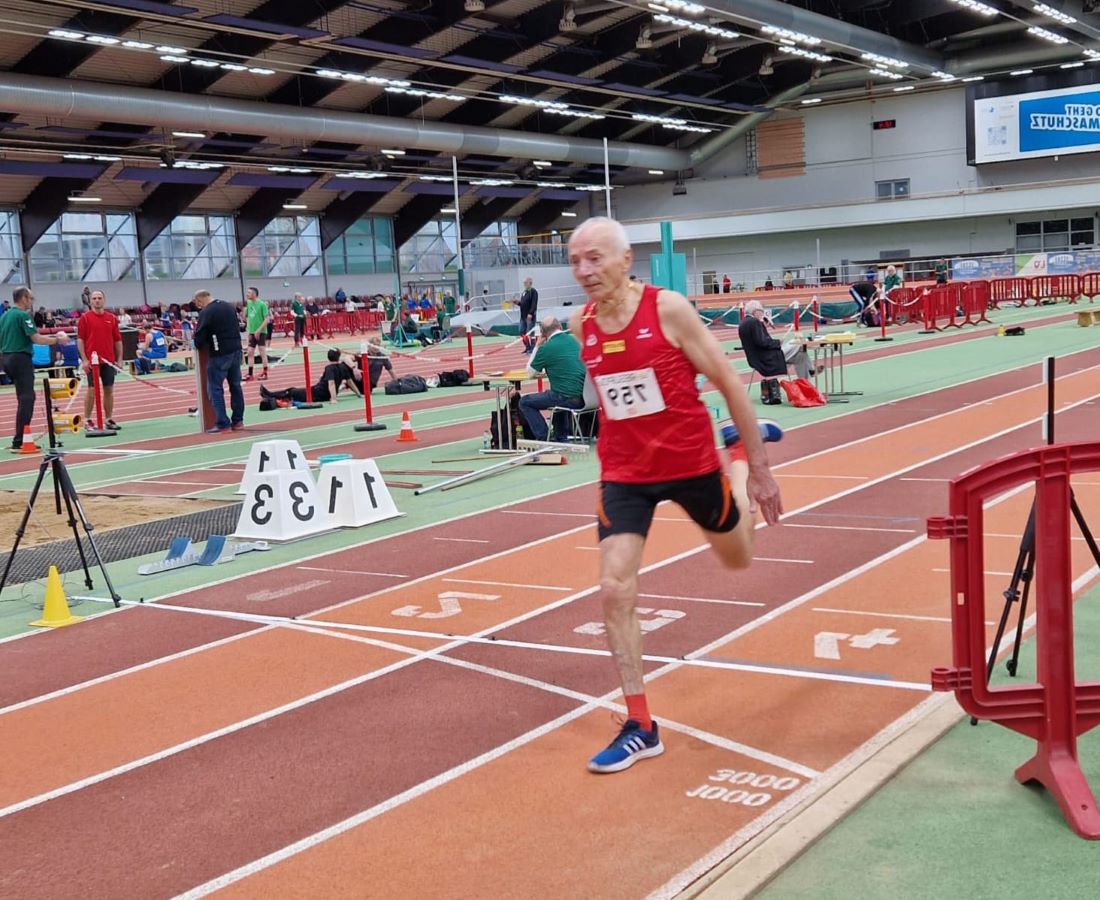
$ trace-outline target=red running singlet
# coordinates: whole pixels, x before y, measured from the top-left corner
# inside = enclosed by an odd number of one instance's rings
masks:
[[[714,472],[720,467],[711,420],[694,384],[696,369],[683,352],[669,343],[661,329],[657,305],[658,288],[645,285],[638,308],[630,322],[620,331],[606,334],[597,326],[594,302],[587,303],[582,316],[582,357],[600,398],[600,429],[597,444],[603,482],[650,483],[692,478]]]

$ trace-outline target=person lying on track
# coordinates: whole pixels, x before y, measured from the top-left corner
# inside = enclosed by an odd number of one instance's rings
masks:
[[[642,636],[635,610],[643,551],[657,504],[664,500],[676,501],[701,528],[719,561],[730,569],[746,569],[753,559],[754,513],[758,507],[768,525],[777,522],[782,511],[779,489],[769,469],[763,442],[783,436],[777,424],[757,421],[751,403],[716,339],[708,332],[688,300],[679,293],[628,281],[633,255],[625,229],[613,219],[598,217],[585,221],[571,236],[568,247],[572,274],[587,295],[588,303],[573,315],[570,325],[600,399],[600,436],[597,447],[602,472],[597,504],[600,557],[600,587],[607,639],[620,679],[628,716],[615,740],[587,763],[593,773],[617,772],[664,751],[657,726],[648,709],[642,667]],[[694,386],[697,373],[705,376],[723,396],[735,424],[722,430],[732,463],[719,460],[710,415]]]
[[[341,387],[358,396],[362,396],[361,384],[357,369],[341,358],[342,354],[339,349],[330,349],[327,354],[328,362],[318,383],[312,386],[312,401],[317,402],[330,402],[334,404]],[[280,401],[304,403],[308,401],[306,389],[294,387],[272,391],[261,385],[260,389],[261,397],[276,403]]]

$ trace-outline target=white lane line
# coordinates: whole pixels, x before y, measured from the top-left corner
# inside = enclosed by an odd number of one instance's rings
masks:
[[[801,528],[831,530],[893,533],[904,534],[916,534],[917,530],[913,529],[872,528],[872,527],[848,526],[788,523],[784,521],[782,527],[791,528]]]
[[[510,587],[525,589],[535,589],[572,592],[577,589],[572,587],[554,586],[496,581],[455,578],[443,578],[442,581],[450,583]]]
[[[593,513],[544,512],[527,510],[503,510],[502,512],[509,515],[520,515],[544,517],[548,516],[577,518],[594,519],[598,517]]]
[[[753,562],[760,562],[787,563],[796,564],[813,564],[814,560],[780,558],[754,557]]]
[[[1012,572],[997,571],[991,570],[985,570],[984,574],[987,576],[1012,577],[1014,573]],[[950,573],[951,569],[949,568],[932,568],[931,572],[940,573]]]
[[[812,607],[813,612],[863,616],[877,618],[885,618],[942,623],[951,623],[951,617],[938,617],[891,613],[882,613],[871,611],[850,610],[821,607]]]
[[[720,599],[646,593],[638,593],[639,598],[666,600],[732,605],[751,607],[764,607],[766,604],[762,602]]]
[[[404,574],[355,570],[339,569],[323,567],[303,566],[299,565],[294,567],[300,570],[313,571],[353,575],[388,577],[405,579],[411,577]]]
[[[583,545],[576,545],[573,549],[585,551],[600,551],[600,546]]]
[[[0,708],[0,715],[11,713],[46,701],[56,699],[115,679],[122,676],[132,674],[228,644],[243,638],[271,630],[271,626],[265,626],[257,629],[249,629],[237,634],[193,647],[165,656],[135,665],[126,669],[110,673],[40,695]]]
[[[776,473],[776,477],[791,478],[814,479],[858,480],[856,481],[868,480],[870,476],[861,475],[857,476],[849,475],[827,474],[805,474],[783,473]]]
[[[466,543],[488,544],[491,541],[487,539],[474,539],[451,537],[441,537],[437,536],[432,539],[439,541],[459,542]]]

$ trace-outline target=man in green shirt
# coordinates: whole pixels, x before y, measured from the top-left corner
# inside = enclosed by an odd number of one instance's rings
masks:
[[[570,332],[562,330],[558,318],[548,317],[539,322],[540,334],[535,351],[528,363],[528,371],[533,375],[544,371],[550,383],[550,390],[523,395],[520,399],[519,410],[535,440],[544,441],[548,438],[548,426],[540,411],[556,407],[584,409],[584,391],[586,368],[580,357],[580,344]]]
[[[304,335],[306,320],[306,309],[304,301],[304,296],[300,293],[296,293],[291,303],[291,311],[293,319],[294,333],[294,347],[300,347]]]
[[[267,326],[272,320],[267,303],[260,299],[258,289],[250,286],[246,292],[246,303],[245,314],[248,345],[247,376],[242,380],[247,381],[255,380],[253,374],[255,351],[259,349],[262,365],[262,373],[259,377],[260,381],[268,379]]]
[[[32,344],[61,345],[68,343],[68,336],[62,331],[50,337],[38,334],[31,312],[34,300],[31,290],[26,287],[19,287],[13,291],[13,305],[0,319],[0,369],[4,370],[15,386],[17,398],[17,412],[11,452],[22,453],[24,431],[29,427],[33,416],[36,395],[32,348]]]

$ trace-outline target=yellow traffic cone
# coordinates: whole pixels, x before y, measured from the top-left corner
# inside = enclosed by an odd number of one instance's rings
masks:
[[[44,627],[63,627],[83,620],[83,616],[74,616],[70,612],[60,577],[56,567],[51,564],[47,578],[43,618],[30,623],[31,626]]]

